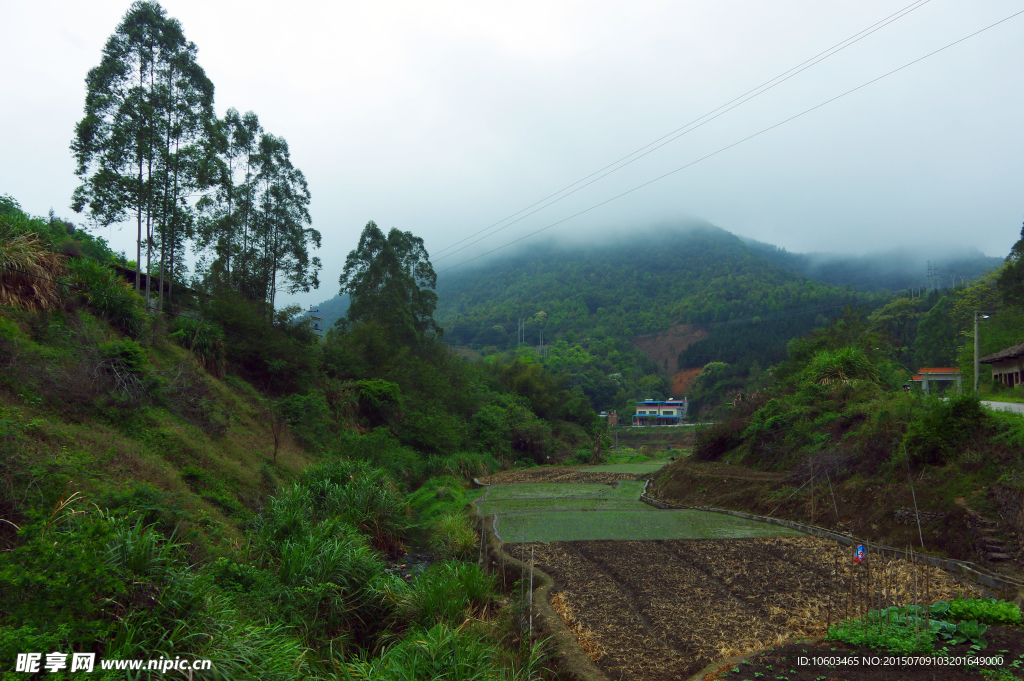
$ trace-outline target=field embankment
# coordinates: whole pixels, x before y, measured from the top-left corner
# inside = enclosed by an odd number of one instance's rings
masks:
[[[812,476],[807,465],[789,471],[770,472],[718,462],[700,462],[687,457],[669,465],[655,478],[653,496],[679,506],[707,506],[770,516],[821,526],[885,545],[920,549],[923,540],[925,552],[956,559],[975,562],[986,568],[1019,578],[1024,568],[1020,551],[1020,494],[996,481],[998,476],[982,467],[974,472],[960,471],[957,476],[937,468],[915,472],[912,491],[909,476],[868,476],[848,473]],[[915,498],[921,520],[920,531],[914,515]]]

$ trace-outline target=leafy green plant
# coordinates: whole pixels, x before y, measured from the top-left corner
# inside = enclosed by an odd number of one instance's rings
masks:
[[[949,618],[955,620],[976,620],[983,623],[995,625],[1019,625],[1023,622],[1020,608],[1015,604],[995,599],[983,599],[957,599],[948,603]]]

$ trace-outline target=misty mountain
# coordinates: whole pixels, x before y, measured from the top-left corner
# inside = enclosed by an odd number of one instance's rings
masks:
[[[345,316],[349,306],[349,296],[345,294],[333,298],[313,306],[314,310],[319,309],[319,316],[322,318],[321,327],[324,331],[331,328],[337,320]]]
[[[563,338],[570,343],[609,337],[625,338],[663,331],[676,324],[715,325],[747,318],[813,310],[812,321],[822,307],[835,309],[862,298],[855,292],[810,280],[776,264],[737,237],[705,222],[681,227],[635,230],[618,239],[583,245],[544,244],[491,260],[484,266],[439,277],[437,321],[446,328],[445,339],[452,344],[503,349],[515,347],[520,318],[524,319],[525,342],[538,345],[543,331],[545,344]]]
[[[837,286],[850,286],[863,291],[900,291],[918,287],[933,288],[951,287],[955,284],[978,279],[988,271],[999,267],[1003,262],[1001,258],[987,256],[976,249],[958,251],[928,247],[917,249],[905,248],[857,256],[832,253],[794,253],[773,245],[744,238],[746,244],[774,264],[796,274]],[[933,268],[933,279],[929,281],[929,263]]]

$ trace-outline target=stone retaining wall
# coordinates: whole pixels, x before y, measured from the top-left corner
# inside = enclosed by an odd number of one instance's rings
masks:
[[[1002,517],[1019,535],[1024,535],[1024,491],[1003,485],[997,484],[992,487],[996,498],[999,503]]]
[[[533,566],[533,588],[532,610],[534,638],[550,638],[554,652],[552,658],[560,679],[567,681],[609,681],[599,668],[583,651],[574,635],[551,605],[550,598],[555,585],[552,577]],[[529,579],[531,566],[512,557],[504,551],[504,543],[497,538],[494,530],[494,516],[481,517],[478,513],[479,529],[483,531],[482,543],[485,547],[484,566],[487,572],[496,576],[498,583],[507,593],[520,578]]]

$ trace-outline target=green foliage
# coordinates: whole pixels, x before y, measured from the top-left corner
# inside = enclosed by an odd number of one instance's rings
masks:
[[[866,617],[847,621],[830,629],[826,640],[841,641],[855,645],[883,649],[899,654],[931,653],[937,640],[946,641],[954,645],[968,643],[981,649],[988,645],[984,635],[989,625],[1020,625],[1022,613],[1017,605],[994,599],[958,599],[948,602],[941,601],[929,606],[927,619],[923,608],[893,606],[880,611],[870,611]]]
[[[991,625],[1020,625],[1022,621],[1022,615],[1019,606],[1009,602],[983,598],[977,599],[963,599],[959,598],[948,603],[948,619],[955,621],[965,621],[974,620]]]
[[[899,296],[873,312],[869,317],[869,322],[886,337],[894,358],[901,363],[910,362],[912,355],[911,345],[917,329],[917,321],[920,317],[922,300]]]
[[[143,373],[147,363],[146,356],[142,348],[136,341],[129,339],[109,341],[100,345],[99,350],[106,365],[114,371],[138,375]]]
[[[859,382],[872,382],[878,379],[878,370],[870,361],[860,349],[853,347],[846,347],[833,350],[822,350],[815,354],[808,365],[807,374],[810,381],[816,385],[837,388],[855,385]]]
[[[892,618],[883,624],[876,617],[872,620],[850,620],[830,628],[825,640],[846,642],[852,645],[880,649],[901,655],[928,654],[933,652],[936,632],[924,627],[924,618],[919,621],[919,629],[915,629],[913,617]],[[937,630],[941,625],[939,621],[935,621],[932,629]]]
[[[442,623],[461,625],[465,619],[477,615],[495,593],[495,577],[487,574],[475,563],[463,563],[455,561],[444,561],[433,565],[415,579],[410,589],[399,598],[399,605],[405,620],[426,628]]]
[[[704,427],[697,431],[693,451],[693,457],[698,460],[705,461],[712,461],[717,460],[740,442],[734,424],[723,422]]]
[[[532,681],[538,678],[543,657],[539,645],[530,650],[525,664],[518,668],[508,663],[499,647],[471,628],[438,624],[428,630],[414,629],[403,639],[384,650],[379,658],[348,663],[342,673],[353,681],[433,681],[437,679],[448,681]]]
[[[184,316],[178,316],[173,319],[169,329],[169,337],[183,347],[189,350],[195,356],[208,372],[217,377],[223,376],[225,364],[225,339],[223,329],[217,325],[202,320]]]
[[[909,423],[903,442],[911,461],[918,464],[940,464],[958,454],[961,450],[981,428],[987,416],[977,396],[969,393],[953,394],[947,399],[932,399],[924,401],[924,409],[919,410],[914,420]]]
[[[922,367],[942,367],[953,366],[956,360],[958,336],[956,327],[951,317],[953,306],[949,296],[943,296],[936,303],[922,318],[918,326],[918,334],[915,347],[915,363]]]
[[[72,284],[77,287],[80,298],[93,310],[129,336],[137,337],[146,327],[147,319],[144,309],[144,302],[134,291],[131,285],[126,282],[109,266],[87,258],[76,258],[68,261],[67,266],[72,276]]]
[[[429,544],[431,548],[437,555],[463,560],[470,559],[476,553],[478,544],[477,537],[473,522],[464,511],[454,511],[441,514],[433,520],[429,528]]]
[[[996,280],[996,284],[1004,302],[1008,305],[1018,307],[1024,306],[1024,227],[1022,227],[1021,237],[1013,246],[1006,259],[1006,264],[999,273]]]
[[[292,485],[276,497],[272,497],[263,513],[256,521],[256,530],[261,542],[271,551],[281,542],[288,540],[298,540],[314,527],[329,520],[345,523],[365,534],[376,548],[387,551],[400,546],[409,528],[409,509],[394,483],[385,472],[366,463],[346,460],[334,460],[308,469],[303,477],[303,482]]]
[[[316,389],[306,394],[293,394],[285,396],[278,401],[276,407],[291,428],[294,434],[299,437],[301,441],[312,449],[322,449],[330,442],[330,428],[334,419],[332,412],[324,394]]]
[[[307,322],[295,318],[298,308],[282,308],[268,317],[265,305],[252,302],[231,289],[221,289],[216,295],[200,300],[201,313],[205,321],[230,331],[230,343],[225,344],[225,360],[246,380],[264,391],[274,393],[301,392],[311,387],[317,375],[319,356],[318,340]]]
[[[437,304],[437,294],[432,290],[436,284],[436,277],[421,238],[394,228],[386,235],[371,221],[365,226],[356,249],[349,254],[339,281],[341,293],[349,295],[350,303],[345,319],[349,325],[372,320],[380,324],[397,343],[413,346],[440,331],[432,316]]]
[[[388,421],[401,406],[402,402],[400,387],[395,383],[380,379],[369,379],[356,382],[359,404],[361,411],[366,417],[372,426],[380,425]]]

